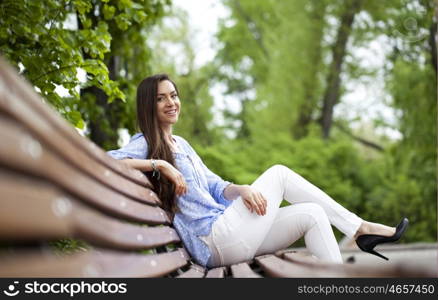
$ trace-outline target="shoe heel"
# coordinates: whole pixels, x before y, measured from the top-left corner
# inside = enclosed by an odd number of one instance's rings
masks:
[[[390,260],[388,258],[383,255],[372,249],[367,251],[368,252],[382,258],[386,260]]]

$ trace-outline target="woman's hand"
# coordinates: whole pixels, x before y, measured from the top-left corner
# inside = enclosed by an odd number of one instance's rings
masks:
[[[255,190],[255,189],[248,185],[241,185],[239,191],[240,189],[240,195],[245,205],[251,212],[255,212],[259,215],[265,215],[266,213],[267,206],[267,202],[263,195],[258,191]]]
[[[157,166],[159,170],[162,174],[164,176],[175,185],[175,192],[177,196],[187,193],[187,185],[183,176],[181,172],[165,160],[157,160]]]

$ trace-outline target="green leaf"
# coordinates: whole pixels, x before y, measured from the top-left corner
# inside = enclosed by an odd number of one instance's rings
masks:
[[[79,14],[83,15],[90,11],[92,8],[92,3],[91,5],[90,1],[80,0],[74,0],[73,2],[74,6],[79,13]]]
[[[103,12],[105,20],[109,20],[113,18],[116,10],[117,9],[113,6],[105,4],[103,7]]]
[[[127,14],[123,13],[121,14],[120,14],[115,17],[115,21],[116,21],[118,27],[122,30],[127,30],[128,28],[131,24],[131,22],[128,17]]]
[[[84,122],[82,118],[81,113],[78,111],[71,111],[67,113],[67,116],[70,122],[71,123],[76,127],[82,129],[84,128]]]

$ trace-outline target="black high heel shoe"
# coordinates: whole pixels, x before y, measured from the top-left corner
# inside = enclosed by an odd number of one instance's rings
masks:
[[[394,242],[400,239],[400,238],[407,228],[409,222],[407,218],[403,218],[401,222],[397,225],[395,234],[391,236],[386,236],[370,234],[361,235],[356,239],[356,243],[361,250],[368,253],[373,254],[386,260],[390,260],[388,258],[379,253],[374,250],[374,247],[378,245],[383,243]]]

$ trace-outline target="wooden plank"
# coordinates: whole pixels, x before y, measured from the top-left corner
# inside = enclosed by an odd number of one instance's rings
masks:
[[[48,105],[44,103],[45,101],[35,92],[33,88],[24,78],[20,77],[17,73],[4,59],[0,57],[0,101],[8,105],[13,106],[16,104],[1,95],[7,94],[16,98],[23,100],[39,115],[48,121],[53,129],[59,132],[62,137],[64,142],[72,143],[71,148],[79,151],[83,151],[97,161],[116,172],[137,183],[146,187],[150,187],[150,183],[146,176],[142,173],[126,166],[109,157],[103,150],[87,139],[78,134],[76,130],[53,109]]]
[[[93,244],[117,249],[132,250],[141,250],[154,248],[181,241],[175,229],[168,226],[153,227],[141,226],[121,222],[104,216],[83,207],[77,208],[78,212],[74,216],[74,228],[73,237],[83,239]]]
[[[226,273],[226,268],[224,267],[218,267],[216,268],[210,269],[207,273],[205,277],[208,278],[224,278]]]
[[[3,141],[0,144],[0,164],[16,170],[44,178],[60,187],[78,199],[101,209],[109,214],[133,221],[146,222],[150,224],[170,224],[169,216],[165,211],[158,207],[154,206],[144,205],[110,189],[73,168],[56,155],[45,148],[46,147],[30,135],[16,123],[0,116],[0,139]]]
[[[96,269],[101,270],[96,277],[160,277],[172,272],[187,264],[189,258],[182,249],[178,249],[172,252],[153,255],[132,254],[116,253],[112,254],[110,253],[102,255],[101,253],[95,255],[92,260],[97,267]]]
[[[47,238],[45,239],[67,237],[70,233],[70,225],[72,218],[70,212],[70,202],[66,202],[64,197],[60,193],[56,193],[53,189],[43,188],[44,184],[40,181],[37,185],[37,179],[31,180],[27,180],[20,175],[22,174],[13,173],[4,169],[0,168],[0,192],[1,196],[0,207],[0,240],[19,240],[33,238]]]
[[[383,264],[370,265],[366,264],[333,264],[319,261],[316,259],[311,259],[295,253],[285,253],[283,256],[285,260],[298,264],[306,268],[314,270],[320,274],[325,274],[329,273],[338,274],[338,277],[357,277],[361,278],[372,277],[419,277],[437,277],[437,271],[434,266],[427,268],[417,267],[412,264],[396,263],[386,262]]]
[[[233,277],[238,278],[261,278],[261,275],[258,274],[252,270],[248,264],[249,263],[244,262],[242,263],[231,265],[231,272]]]
[[[255,260],[260,266],[264,271],[267,275],[274,277],[302,278],[323,277],[345,277],[345,273],[340,273],[336,271],[329,270],[327,271],[320,270],[319,268],[314,268],[290,262],[287,261],[273,255],[264,255],[266,256],[256,257]]]
[[[281,258],[284,258],[289,261],[299,263],[306,263],[312,265],[319,265],[324,264],[319,259],[309,253],[296,251],[298,252],[285,252],[279,256],[276,252],[276,256],[278,256]]]
[[[283,257],[281,256],[285,253],[298,253],[301,255],[311,256],[312,254],[305,248],[285,248],[287,249],[282,249],[275,252],[274,254],[279,257]]]
[[[167,226],[155,227],[148,227],[130,224],[112,218],[82,204],[73,197],[64,193],[49,184],[36,179],[23,177],[0,168],[0,190],[3,198],[0,204],[0,240],[45,239],[67,237],[73,237],[85,240],[92,244],[118,249],[133,250],[149,249],[175,242],[181,242],[176,230]]]
[[[198,265],[192,265],[189,270],[175,277],[178,278],[200,278],[204,277],[205,272],[205,268],[202,267]]]
[[[78,151],[77,147],[57,131],[47,120],[43,118],[21,99],[12,95],[4,94],[0,97],[5,97],[6,101],[0,101],[0,111],[4,112],[23,126],[39,141],[45,144],[47,148],[51,150],[68,163],[107,186],[120,192],[127,196],[140,201],[146,201],[152,204],[159,204],[159,197],[150,197],[152,185],[148,183],[149,189],[141,186],[115,172],[93,159],[84,151]]]
[[[91,250],[70,255],[57,256],[51,253],[19,252],[13,255],[6,255],[0,256],[0,277],[110,277],[158,277],[166,275],[187,264],[188,258],[185,251],[179,249],[169,253],[149,255],[101,250]]]

